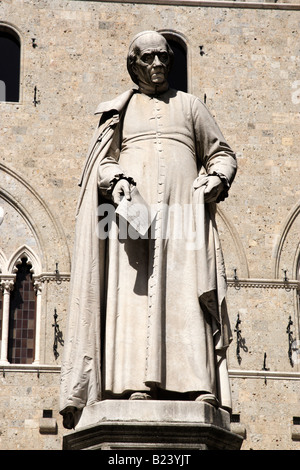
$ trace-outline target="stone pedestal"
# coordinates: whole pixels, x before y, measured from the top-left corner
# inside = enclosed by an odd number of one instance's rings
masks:
[[[63,450],[134,450],[204,450],[239,450],[243,441],[242,437],[230,431],[230,416],[227,411],[215,408],[211,405],[201,402],[169,401],[151,401],[105,400],[94,405],[86,407],[79,418],[75,431],[65,436],[63,440]]]

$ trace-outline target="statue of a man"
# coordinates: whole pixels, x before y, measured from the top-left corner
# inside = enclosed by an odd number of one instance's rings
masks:
[[[137,86],[112,101],[100,104],[96,112],[100,117],[81,178],[81,191],[77,211],[76,232],[71,277],[69,317],[61,377],[61,410],[65,427],[73,427],[73,412],[101,400],[109,398],[199,400],[230,409],[231,398],[226,361],[226,349],[230,342],[231,335],[225,301],[226,284],[223,259],[214,218],[216,203],[226,198],[236,172],[236,159],[213,118],[203,103],[195,96],[169,88],[167,78],[173,59],[173,54],[165,38],[157,32],[147,31],[136,36],[130,45],[127,61],[128,71]],[[101,207],[117,208],[125,201],[131,202],[137,191],[148,206],[155,209],[149,230],[143,235],[121,236],[122,217],[117,215],[110,221],[108,237],[99,236],[97,229],[102,216]]]

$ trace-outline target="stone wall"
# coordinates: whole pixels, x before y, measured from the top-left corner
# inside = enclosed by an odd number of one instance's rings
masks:
[[[239,171],[228,200],[220,204],[218,220],[229,281],[228,302],[233,331],[239,314],[243,346],[240,363],[236,354],[237,336],[234,330],[229,356],[235,414],[246,429],[245,449],[300,449],[293,417],[299,416],[299,362],[294,352],[294,364],[289,361],[286,327],[291,316],[293,337],[299,339],[299,310],[296,283],[286,284],[283,280],[285,270],[289,280],[296,280],[299,252],[299,171],[300,55],[299,42],[300,6],[293,2],[282,4],[253,4],[234,2],[164,2],[148,3],[46,0],[5,0],[0,3],[0,26],[12,26],[21,38],[21,97],[19,103],[0,103],[2,131],[0,135],[1,155],[0,206],[6,210],[1,229],[1,252],[6,258],[4,264],[24,245],[32,249],[41,263],[39,274],[43,287],[40,342],[41,348],[40,363],[35,367],[0,366],[0,449],[60,449],[63,431],[58,413],[59,367],[63,346],[58,344],[59,358],[53,356],[53,311],[57,309],[59,326],[63,333],[65,328],[70,265],[74,232],[74,222],[79,178],[90,138],[97,121],[93,114],[99,102],[114,97],[131,86],[125,62],[129,40],[140,30],[153,29],[177,33],[187,43],[189,91],[205,100],[238,157]],[[52,410],[53,421],[43,424],[43,410]],[[56,263],[63,276],[58,282],[55,276]],[[239,284],[232,280],[235,273]]]

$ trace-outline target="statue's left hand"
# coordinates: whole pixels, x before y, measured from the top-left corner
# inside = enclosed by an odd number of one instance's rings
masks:
[[[131,186],[129,182],[125,179],[122,178],[122,179],[117,182],[114,188],[112,193],[113,201],[118,205],[121,201],[123,196],[128,200],[132,199],[131,198]]]
[[[63,417],[63,426],[67,429],[74,429],[75,427],[75,416],[77,409],[78,408],[71,406],[69,406],[65,408],[61,413]]]
[[[224,189],[223,183],[219,176],[211,175],[213,176],[208,176],[207,181],[206,187],[204,193],[205,202],[207,203],[214,202],[216,201],[221,193]]]

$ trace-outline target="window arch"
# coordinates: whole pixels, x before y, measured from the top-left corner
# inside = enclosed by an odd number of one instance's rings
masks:
[[[42,282],[36,278],[41,273],[41,267],[40,262],[33,251],[26,246],[22,246],[8,261],[5,261],[5,269],[0,274],[0,282],[2,290],[2,313],[0,351],[0,365],[17,364],[39,364],[40,360],[40,343],[41,309]]]
[[[167,40],[170,46],[174,53],[174,63],[168,79],[171,88],[186,92],[188,91],[188,84],[187,61],[187,46],[185,41],[178,34],[171,32],[162,32],[161,33]]]
[[[21,49],[20,38],[14,29],[0,24],[0,101],[15,102],[19,102],[20,92],[20,57]]]

